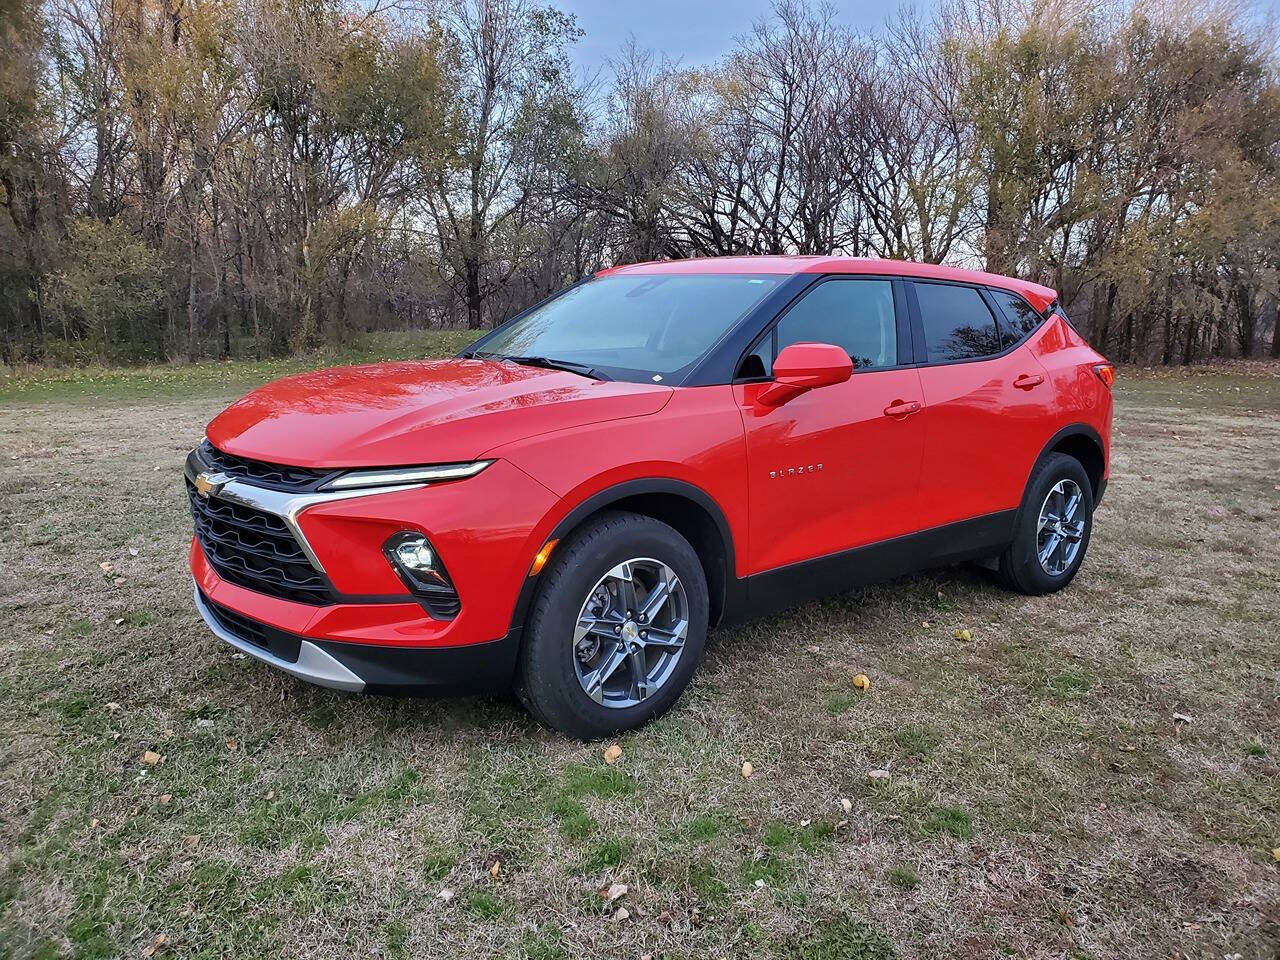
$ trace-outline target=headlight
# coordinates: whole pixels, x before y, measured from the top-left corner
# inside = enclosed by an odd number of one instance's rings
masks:
[[[349,471],[326,483],[322,490],[345,490],[372,487],[439,482],[462,479],[476,475],[491,464],[493,460],[482,460],[473,462],[384,469],[360,470]]]

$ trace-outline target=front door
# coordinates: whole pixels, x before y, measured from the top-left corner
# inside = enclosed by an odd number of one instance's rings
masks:
[[[894,281],[876,278],[831,278],[816,285],[784,315],[747,360],[757,373],[767,374],[778,351],[795,342],[831,343],[846,349],[854,363],[854,374],[844,383],[811,390],[773,409],[754,404],[754,398],[767,384],[767,378],[734,386],[744,421],[747,450],[749,513],[748,572],[754,574],[893,537],[918,529],[915,509],[923,442],[920,381],[915,368],[898,364],[910,358],[895,312]]]

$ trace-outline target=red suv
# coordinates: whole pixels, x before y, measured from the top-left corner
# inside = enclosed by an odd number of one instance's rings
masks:
[[[985,559],[1009,588],[1032,595],[1061,590],[1081,567],[1108,473],[1112,369],[1071,327],[1049,288],[995,275],[901,262],[823,257],[770,257],[679,261],[618,267],[581,282],[493,330],[454,359],[340,368],[292,376],[255,390],[215,418],[184,470],[196,528],[189,552],[197,607],[213,632],[236,648],[299,678],[350,691],[515,689],[537,719],[568,734],[589,738],[641,725],[669,708],[692,678],[711,627],[925,567]]]

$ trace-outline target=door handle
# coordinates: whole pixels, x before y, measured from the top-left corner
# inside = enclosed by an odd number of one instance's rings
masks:
[[[904,401],[898,400],[886,407],[883,412],[886,416],[895,417],[904,417],[917,412],[921,409],[921,403],[917,401]]]
[[[1013,380],[1013,387],[1020,389],[1029,390],[1043,383],[1045,376],[1037,374],[1024,374]]]

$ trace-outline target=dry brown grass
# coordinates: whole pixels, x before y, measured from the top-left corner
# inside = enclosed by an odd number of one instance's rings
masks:
[[[189,527],[178,474],[182,455],[226,398],[139,400],[136,394],[43,401],[34,390],[0,408],[0,917],[0,955],[133,956],[163,933],[159,956],[801,956],[813,959],[946,956],[1275,958],[1280,935],[1280,753],[1280,380],[1254,370],[1120,380],[1114,474],[1081,578],[1064,594],[1031,600],[1002,593],[978,570],[958,569],[866,590],[717,635],[693,690],[666,719],[624,740],[618,767],[603,766],[600,747],[569,743],[536,727],[507,700],[391,700],[319,691],[230,654],[193,614],[183,555]],[[628,884],[626,921],[612,920],[595,891],[613,880]],[[870,694],[854,694],[848,678],[861,669],[874,680]],[[888,782],[868,784],[868,768],[890,769]],[[148,748],[164,756],[154,768],[140,761]],[[974,631],[968,644],[952,639],[958,625]]]

